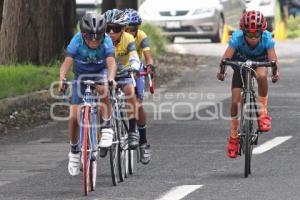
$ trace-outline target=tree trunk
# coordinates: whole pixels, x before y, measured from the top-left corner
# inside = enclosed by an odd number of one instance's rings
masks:
[[[121,9],[128,8],[132,8],[136,10],[138,9],[138,0],[103,0],[102,3],[102,13],[103,13],[108,10],[115,8]]]
[[[64,0],[64,15],[63,13],[64,18],[65,32],[64,30],[65,35],[64,40],[65,41],[64,46],[65,47],[68,45],[74,34],[74,29],[75,31],[77,21],[76,16],[76,0]]]
[[[3,1],[5,0],[0,0],[0,31],[1,29],[2,17],[3,5]]]
[[[116,2],[116,7],[119,9],[132,8],[136,10],[138,9],[138,1],[136,0],[115,0]]]
[[[102,3],[102,10],[101,8],[103,14],[105,12],[108,10],[112,10],[110,9],[116,8],[116,4],[115,0],[103,0]]]
[[[46,64],[58,57],[61,53],[66,43],[66,40],[70,38],[75,26],[75,0],[4,0],[3,9],[3,16],[0,37],[0,64],[6,64],[14,62],[28,62],[36,64]]]

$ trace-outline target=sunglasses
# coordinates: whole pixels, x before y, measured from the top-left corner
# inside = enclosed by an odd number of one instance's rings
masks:
[[[251,38],[260,38],[262,34],[262,32],[258,30],[253,32],[252,31],[250,32],[251,31],[246,31],[244,32],[246,37]]]
[[[83,33],[83,37],[88,40],[102,40],[104,36],[104,33],[95,33],[97,34],[91,33]]]
[[[106,33],[110,33],[111,31],[111,30],[115,33],[120,33],[122,30],[122,26],[107,26],[106,31]]]
[[[138,28],[138,26],[130,26],[126,28],[126,32],[137,32]]]

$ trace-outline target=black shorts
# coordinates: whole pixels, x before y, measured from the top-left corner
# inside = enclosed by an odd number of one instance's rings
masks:
[[[232,68],[234,72],[232,78],[232,89],[235,88],[243,88],[242,76],[244,80],[246,75],[244,69],[241,77],[241,72],[239,67],[232,67]],[[232,60],[235,61],[240,61],[244,62],[248,59],[247,57],[242,55],[238,52],[236,52],[233,57]],[[257,57],[254,59],[252,58],[251,60],[249,57],[250,60],[263,62],[267,62],[268,60],[267,54],[264,54],[264,55]]]

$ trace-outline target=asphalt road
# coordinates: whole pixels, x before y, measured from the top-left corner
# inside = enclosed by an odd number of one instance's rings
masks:
[[[282,80],[275,84],[270,84],[269,107],[273,120],[273,130],[259,138],[259,145],[253,158],[253,172],[247,179],[243,178],[244,156],[233,160],[226,157],[226,141],[230,130],[228,116],[230,97],[230,77],[224,82],[217,81],[215,77],[216,67],[226,46],[198,41],[193,42],[176,39],[177,43],[169,48],[184,53],[218,56],[205,65],[197,66],[192,70],[188,70],[183,76],[169,83],[167,87],[158,89],[155,96],[147,96],[146,102],[148,113],[148,137],[153,150],[153,158],[150,164],[145,166],[138,163],[135,173],[116,187],[112,186],[110,175],[108,157],[99,160],[98,173],[96,191],[91,193],[87,197],[83,197],[81,176],[70,177],[67,171],[67,155],[69,146],[65,122],[55,122],[16,134],[0,138],[0,200],[58,199],[127,200],[175,200],[179,199],[190,200],[236,200],[245,199],[268,200],[298,200],[300,195],[300,144],[300,127],[299,122],[300,116],[299,67],[300,43],[289,41],[285,43],[278,43],[277,48],[281,65]]]

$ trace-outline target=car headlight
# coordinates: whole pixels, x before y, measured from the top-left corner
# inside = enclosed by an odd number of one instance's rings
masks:
[[[261,0],[259,4],[259,6],[266,6],[271,4],[272,2],[272,0]]]
[[[210,15],[214,13],[214,9],[208,8],[199,8],[201,9],[196,9],[193,13],[192,15]]]

